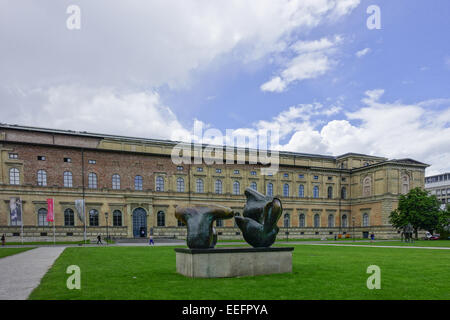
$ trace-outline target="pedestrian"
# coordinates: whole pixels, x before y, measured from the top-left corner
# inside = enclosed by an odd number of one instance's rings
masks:
[[[334,238],[335,242],[337,239],[337,235],[335,233]]]
[[[103,244],[101,240],[101,236],[100,233],[97,237],[97,244]]]
[[[375,237],[374,233],[372,231],[371,236],[371,242],[373,242]]]
[[[149,240],[149,245],[154,245],[154,242],[153,237],[150,233]]]
[[[6,238],[4,233],[1,238],[2,246],[5,246]]]

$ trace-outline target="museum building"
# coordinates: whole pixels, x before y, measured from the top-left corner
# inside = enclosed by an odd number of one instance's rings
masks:
[[[0,234],[6,234],[8,241],[19,241],[22,237],[28,241],[52,241],[54,232],[58,241],[82,240],[86,224],[87,237],[92,240],[99,234],[117,239],[147,237],[150,233],[156,238],[185,238],[187,228],[176,220],[174,213],[177,206],[192,206],[198,203],[213,203],[229,207],[241,214],[246,201],[244,190],[249,187],[282,200],[283,214],[279,221],[279,238],[303,238],[368,237],[373,231],[377,238],[398,238],[398,233],[389,223],[389,213],[396,208],[399,195],[415,187],[424,187],[425,169],[428,165],[412,159],[389,159],[382,157],[352,153],[334,156],[287,152],[279,152],[279,171],[271,175],[262,175],[260,170],[266,166],[248,161],[249,149],[234,149],[233,156],[236,160],[238,151],[244,152],[247,160],[242,164],[174,164],[170,154],[177,142],[70,131],[0,124]],[[232,219],[215,222],[220,239],[241,239],[242,235]],[[12,219],[11,198],[20,199],[22,220]],[[86,218],[85,223],[79,218],[75,202],[84,198]],[[47,199],[53,199],[54,223],[47,221],[48,205]]]

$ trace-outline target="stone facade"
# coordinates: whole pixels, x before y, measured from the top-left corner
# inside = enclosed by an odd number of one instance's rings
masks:
[[[279,222],[279,238],[331,238],[335,235],[363,237],[374,231],[377,238],[394,238],[398,233],[389,225],[388,215],[396,207],[399,194],[412,188],[424,186],[424,172],[427,165],[411,159],[391,160],[380,157],[350,153],[338,157],[281,152],[279,171],[272,176],[261,175],[262,164],[239,164],[185,164],[178,166],[172,162],[170,155],[175,142],[133,138],[47,129],[0,125],[0,233],[6,233],[9,240],[20,232],[20,226],[11,225],[9,203],[10,197],[21,197],[24,216],[24,236],[28,239],[53,240],[53,227],[40,225],[39,214],[47,209],[46,199],[53,198],[55,202],[56,236],[58,240],[79,240],[83,238],[84,225],[76,216],[75,200],[85,198],[87,214],[94,209],[98,214],[98,226],[87,226],[88,237],[93,238],[98,234],[119,238],[136,237],[136,228],[141,226],[146,234],[151,231],[155,237],[185,238],[186,228],[179,225],[174,215],[175,207],[208,202],[228,206],[242,213],[245,202],[244,190],[255,182],[258,192],[267,193],[270,183],[273,187],[273,195],[279,197],[283,204],[283,216]],[[219,239],[241,239],[241,234],[234,224],[233,218],[218,226]],[[68,208],[74,212],[73,226],[63,215]],[[90,188],[89,174],[94,173],[97,178],[96,188]],[[70,186],[64,183],[64,172],[70,172],[72,177]],[[120,225],[113,217],[114,211],[121,216]],[[113,175],[120,177],[120,183],[113,185]],[[157,184],[158,179],[163,182],[163,187],[158,192]],[[217,181],[221,181],[221,193],[217,192]],[[135,183],[136,176],[142,177],[142,183]],[[45,184],[38,172],[45,172]],[[16,177],[11,177],[11,169],[16,169]],[[139,211],[142,218],[137,219]]]

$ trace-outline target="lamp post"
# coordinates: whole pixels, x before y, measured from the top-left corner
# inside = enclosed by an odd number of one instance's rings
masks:
[[[352,217],[353,229],[353,235],[352,236],[354,242],[355,240],[355,217]]]
[[[107,232],[106,239],[106,244],[108,244],[109,235],[108,228],[108,212],[105,212],[106,224],[106,234]]]

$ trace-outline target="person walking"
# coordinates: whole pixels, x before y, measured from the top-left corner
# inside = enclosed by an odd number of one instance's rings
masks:
[[[101,236],[100,233],[97,237],[97,244],[103,244],[101,240]]]
[[[5,246],[6,238],[4,233],[1,238],[2,246]]]
[[[375,237],[374,233],[372,231],[370,238],[371,236],[371,242],[373,242]]]
[[[153,237],[150,233],[149,240],[149,245],[154,245],[154,242]]]

